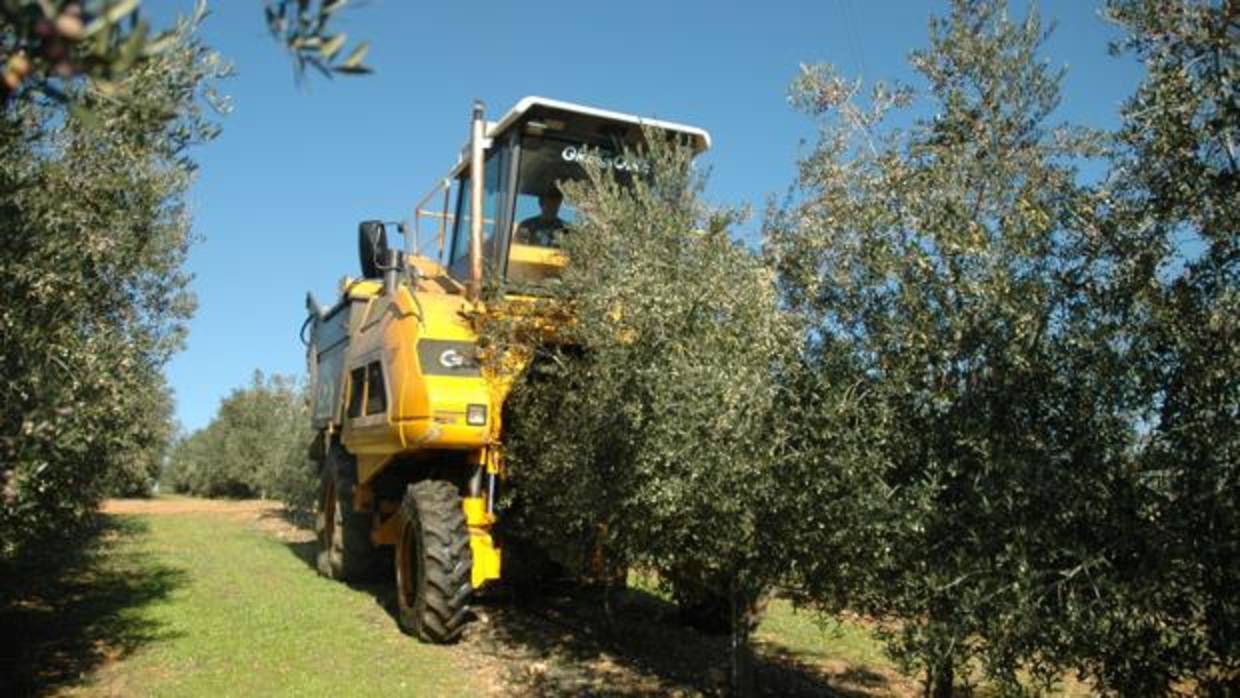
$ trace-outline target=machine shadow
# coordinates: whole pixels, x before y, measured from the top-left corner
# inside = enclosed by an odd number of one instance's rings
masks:
[[[673,604],[636,588],[612,591],[611,612],[606,611],[602,590],[567,585],[530,597],[497,594],[483,599],[479,606],[480,621],[471,626],[466,642],[507,666],[505,680],[511,695],[623,697],[681,695],[728,696],[730,637],[705,635],[682,624]],[[872,690],[859,690],[849,681],[838,687],[827,673],[786,652],[755,645],[753,668],[757,695],[801,697],[851,697],[873,695]]]
[[[290,527],[298,529],[306,534],[305,539],[281,540],[290,553],[307,566],[312,573],[317,574],[318,541],[313,537],[314,517],[313,513],[302,511],[291,511],[285,507],[275,511],[263,514],[262,517],[277,517]],[[396,623],[395,594],[393,585],[388,576],[392,566],[390,556],[386,555],[382,566],[383,574],[372,580],[346,583],[349,588],[369,594]]]
[[[0,589],[0,637],[10,638],[0,650],[0,695],[50,695],[82,682],[97,669],[127,656],[144,645],[178,636],[134,611],[165,598],[188,582],[185,571],[155,562],[152,554],[138,549],[115,550],[119,540],[145,535],[148,524],[134,517],[99,514],[73,549],[49,548],[0,571],[5,583]]]
[[[540,589],[537,593],[519,592],[501,585],[480,593],[473,604],[474,616],[458,648],[486,659],[488,664],[499,667],[504,694],[515,696],[629,698],[680,695],[724,696],[728,694],[729,637],[706,635],[681,624],[675,605],[640,589],[612,590],[609,613],[604,602],[604,590],[561,581]],[[833,674],[779,645],[755,641],[753,669],[758,696],[802,698],[857,698],[895,693],[887,677],[857,667]],[[348,584],[349,588],[369,594],[396,623],[395,590],[390,578]],[[317,544],[315,540],[282,542],[313,573],[317,574]],[[285,518],[292,525],[305,519]]]

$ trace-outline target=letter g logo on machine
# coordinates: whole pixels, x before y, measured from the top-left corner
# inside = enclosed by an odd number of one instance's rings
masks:
[[[418,359],[423,371],[426,375],[475,376],[482,375],[476,353],[476,347],[474,342],[454,340],[420,339],[417,346]]]
[[[444,368],[454,369],[462,367],[466,362],[466,358],[459,352],[455,349],[446,349],[439,356],[439,362]]]

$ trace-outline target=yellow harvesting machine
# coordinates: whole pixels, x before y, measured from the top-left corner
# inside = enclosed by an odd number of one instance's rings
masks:
[[[498,122],[485,122],[481,105],[475,103],[467,142],[457,163],[415,207],[411,219],[397,225],[368,220],[359,225],[360,278],[342,280],[338,302],[326,309],[307,296],[309,316],[305,329],[315,440],[310,450],[321,471],[317,518],[319,572],[334,579],[353,580],[375,575],[387,560],[394,560],[399,620],[402,629],[428,642],[443,643],[457,640],[468,617],[472,591],[502,577],[504,548],[494,535],[496,493],[505,483],[501,410],[510,383],[488,373],[478,358],[475,320],[488,311],[478,296],[484,284],[506,288],[511,295],[537,296],[540,283],[557,274],[567,262],[557,249],[558,229],[571,223],[573,212],[560,196],[559,183],[584,177],[584,162],[640,177],[648,165],[623,154],[649,134],[662,132],[688,140],[699,153],[709,147],[709,135],[701,129],[542,98],[524,98]],[[403,234],[403,250],[387,244],[390,228]]]

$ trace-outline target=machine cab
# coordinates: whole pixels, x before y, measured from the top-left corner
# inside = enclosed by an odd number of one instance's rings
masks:
[[[586,178],[584,164],[588,159],[625,177],[639,175],[650,166],[637,158],[626,156],[624,150],[641,145],[644,128],[685,136],[698,154],[710,146],[710,135],[702,129],[538,97],[526,97],[498,121],[482,125],[480,258],[482,277],[489,282],[501,282],[515,289],[530,288],[559,273],[566,261],[558,250],[563,232],[577,218],[572,203],[563,199],[560,183]],[[447,178],[415,210],[415,231],[425,223],[437,220],[441,262],[455,279],[468,285],[475,262],[471,257],[471,237],[478,226],[473,225],[471,204],[474,181],[470,143]]]

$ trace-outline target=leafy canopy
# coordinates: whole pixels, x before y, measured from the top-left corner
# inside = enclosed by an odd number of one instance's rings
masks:
[[[106,491],[145,480],[168,435],[168,393],[160,369],[181,343],[193,302],[183,264],[191,232],[184,197],[195,170],[186,149],[211,138],[216,132],[200,101],[208,84],[223,71],[219,59],[198,42],[194,22],[178,24],[165,51],[131,70],[121,81],[131,98],[123,100],[84,84],[75,85],[73,98],[96,115],[89,123],[66,112],[57,103],[19,102],[0,113],[0,142],[5,155],[0,161],[0,257],[0,371],[0,555],[17,555],[30,543],[49,536],[65,539],[91,511]]]
[[[1094,197],[1077,182],[1076,162],[1100,153],[1101,140],[1089,132],[1052,123],[1062,75],[1038,57],[1046,32],[1036,11],[1012,21],[1003,2],[956,0],[946,17],[931,20],[929,47],[912,52],[909,61],[926,86],[923,96],[904,85],[877,84],[868,90],[825,66],[806,66],[792,87],[791,101],[819,121],[819,143],[803,162],[793,202],[768,216],[764,249],[778,270],[784,301],[808,322],[811,357],[825,373],[855,384],[861,408],[842,427],[856,432],[850,442],[872,444],[873,454],[830,454],[838,468],[870,471],[884,485],[861,491],[855,515],[832,517],[856,528],[842,536],[871,542],[873,548],[832,580],[828,562],[809,553],[799,569],[816,574],[801,581],[812,599],[870,614],[880,620],[891,653],[909,670],[920,670],[935,695],[948,695],[965,667],[978,660],[990,679],[1006,691],[1021,692],[1023,670],[1044,687],[1059,673],[1052,657],[1062,639],[1046,621],[1064,612],[1060,590],[1104,559],[1107,541],[1083,535],[1094,514],[1112,506],[1098,488],[1133,437],[1131,426],[1115,415],[1107,344],[1094,335],[1085,289],[1095,271],[1086,247]],[[891,126],[892,115],[917,104],[934,117],[914,119],[908,129]]]
[[[639,156],[651,165],[648,176],[625,177],[592,167],[587,182],[561,184],[580,219],[563,236],[564,250],[572,262],[536,311],[558,318],[554,339],[530,331],[528,313],[493,321],[484,331],[494,357],[515,351],[533,360],[506,405],[504,437],[519,523],[542,540],[596,538],[622,561],[660,571],[676,592],[756,598],[780,565],[770,546],[782,543],[777,531],[781,478],[774,461],[784,445],[780,371],[798,352],[798,334],[779,307],[772,276],[757,256],[730,238],[727,229],[740,217],[738,211],[710,209],[700,199],[705,176],[692,167],[690,150],[664,143],[661,136],[650,132],[651,149]]]
[[[172,450],[162,481],[174,491],[206,497],[254,498],[279,498],[293,508],[307,510],[313,506],[318,483],[317,470],[309,463],[308,450],[311,434],[306,387],[293,378],[277,375],[268,378],[256,371],[247,387],[236,389],[220,403],[217,413],[207,426],[179,440]]]

